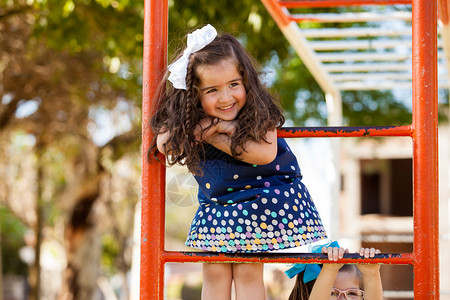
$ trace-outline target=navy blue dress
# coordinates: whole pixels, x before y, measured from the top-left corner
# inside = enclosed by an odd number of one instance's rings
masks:
[[[326,238],[326,234],[318,212],[306,187],[301,181],[302,175],[296,158],[284,139],[278,137],[278,153],[274,161],[266,165],[253,165],[240,161],[208,144],[205,149],[206,159],[202,166],[203,176],[195,176],[199,186],[198,198],[199,202],[199,207],[192,222],[186,243],[187,246],[207,251],[220,252],[260,252],[291,248],[308,244]]]

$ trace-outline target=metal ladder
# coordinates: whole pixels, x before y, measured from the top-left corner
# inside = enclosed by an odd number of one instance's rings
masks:
[[[412,124],[405,126],[353,127],[284,128],[277,133],[279,137],[293,138],[304,137],[404,136],[412,138],[413,148],[413,182],[414,202],[413,206],[414,232],[425,232],[428,234],[414,234],[413,253],[388,254],[378,254],[374,259],[362,259],[356,254],[347,254],[341,262],[350,263],[411,264],[414,268],[414,299],[439,299],[439,220],[437,130],[438,125],[437,100],[437,2],[425,0],[358,0],[277,1],[273,0],[262,0],[265,5],[300,2],[316,4],[320,3],[337,4],[342,3],[379,4],[412,3],[412,75],[413,119]],[[143,79],[143,126],[143,145],[141,225],[141,248],[140,299],[164,299],[164,264],[174,262],[232,262],[293,263],[321,263],[326,258],[319,254],[305,253],[301,254],[279,253],[231,254],[222,253],[166,251],[164,247],[165,183],[165,167],[159,163],[148,164],[146,153],[151,140],[151,134],[148,122],[150,118],[151,103],[159,75],[167,64],[168,8],[168,0],[145,0]]]

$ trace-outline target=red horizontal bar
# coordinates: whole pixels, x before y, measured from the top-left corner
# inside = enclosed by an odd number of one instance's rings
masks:
[[[377,126],[347,127],[284,127],[278,130],[278,137],[286,138],[303,137],[367,137],[390,136],[412,136],[412,130],[410,125],[406,126]]]
[[[282,6],[288,8],[302,8],[325,7],[348,6],[378,5],[397,5],[402,4],[411,5],[412,0],[346,0],[320,0],[322,1],[314,0],[307,0],[303,1],[276,1]]]
[[[228,253],[206,252],[186,252],[164,251],[162,258],[165,262],[173,262],[177,263],[186,262],[210,262],[229,263],[323,263],[326,261],[334,264],[335,262],[328,261],[327,255],[315,253]],[[386,253],[378,254],[373,258],[363,258],[357,253],[353,253],[349,254],[345,254],[343,259],[336,261],[336,263],[369,263],[392,264],[400,264],[404,265],[409,264],[413,264],[413,257],[411,253]]]

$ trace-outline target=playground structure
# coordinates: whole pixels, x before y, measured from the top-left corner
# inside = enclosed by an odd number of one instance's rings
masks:
[[[361,259],[354,255],[347,255],[343,261],[349,263],[362,262],[392,264],[411,264],[414,268],[414,299],[439,299],[438,203],[437,130],[437,95],[438,83],[437,68],[438,56],[444,56],[438,52],[437,17],[437,5],[435,1],[354,0],[286,1],[262,0],[271,15],[325,92],[330,116],[329,127],[313,128],[285,128],[279,131],[279,137],[329,137],[396,136],[411,137],[413,145],[414,230],[428,234],[414,234],[414,249],[412,253],[378,255],[375,259]],[[316,53],[327,46],[330,51],[339,47],[337,43],[321,42],[312,43],[305,38],[335,37],[362,37],[364,30],[301,31],[297,22],[308,20],[323,21],[330,20],[332,16],[297,15],[288,13],[290,8],[328,6],[388,5],[411,5],[412,13],[395,16],[412,22],[412,29],[399,32],[392,30],[371,30],[368,35],[379,36],[412,35],[410,60],[395,53],[385,54],[355,54],[352,61],[387,60],[400,62],[381,65],[374,63],[357,66],[367,74],[363,76],[352,74],[342,76],[334,73],[345,71],[356,71],[354,63],[336,63],[344,61],[342,54],[323,54]],[[148,164],[144,156],[142,179],[141,285],[140,299],[163,299],[164,283],[164,264],[168,262],[244,262],[289,263],[298,262],[317,263],[325,259],[319,254],[216,254],[200,252],[170,252],[164,250],[164,218],[165,170],[162,164]],[[357,127],[341,127],[342,117],[339,90],[389,88],[392,83],[412,87],[413,103],[413,123],[407,126]],[[145,17],[143,108],[143,149],[148,148],[150,139],[146,122],[149,118],[151,98],[156,77],[167,64],[168,1],[146,0]],[[412,65],[411,75],[387,74],[388,68],[410,69]],[[345,21],[367,21],[369,17],[376,19],[376,15],[355,16]],[[375,45],[362,41],[360,47],[371,47]],[[370,73],[381,69],[387,71],[382,75]],[[399,41],[390,41],[383,46],[391,47]],[[336,14],[332,22],[337,22],[340,17]],[[441,7],[445,6],[446,2],[440,1]],[[325,66],[324,61],[334,62]],[[393,80],[400,79],[401,83]],[[335,145],[336,152],[339,145]]]

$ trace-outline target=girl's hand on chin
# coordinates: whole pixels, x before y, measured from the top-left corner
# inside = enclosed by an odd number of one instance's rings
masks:
[[[216,131],[219,133],[225,134],[229,136],[230,138],[236,131],[236,130],[238,122],[235,120],[229,121],[219,120],[217,124],[215,125],[216,127]]]
[[[222,134],[231,137],[236,131],[237,126],[238,122],[235,120],[229,121],[225,121],[218,118],[203,118],[196,127],[195,132],[194,131],[195,136],[198,141],[202,141],[211,142],[211,138],[216,141],[216,134]],[[220,137],[221,140],[224,137]]]
[[[197,125],[195,130],[194,133],[196,140],[201,141],[205,141],[213,134],[217,131],[217,127],[215,126],[221,121],[217,118],[212,118],[208,117],[203,119]]]

